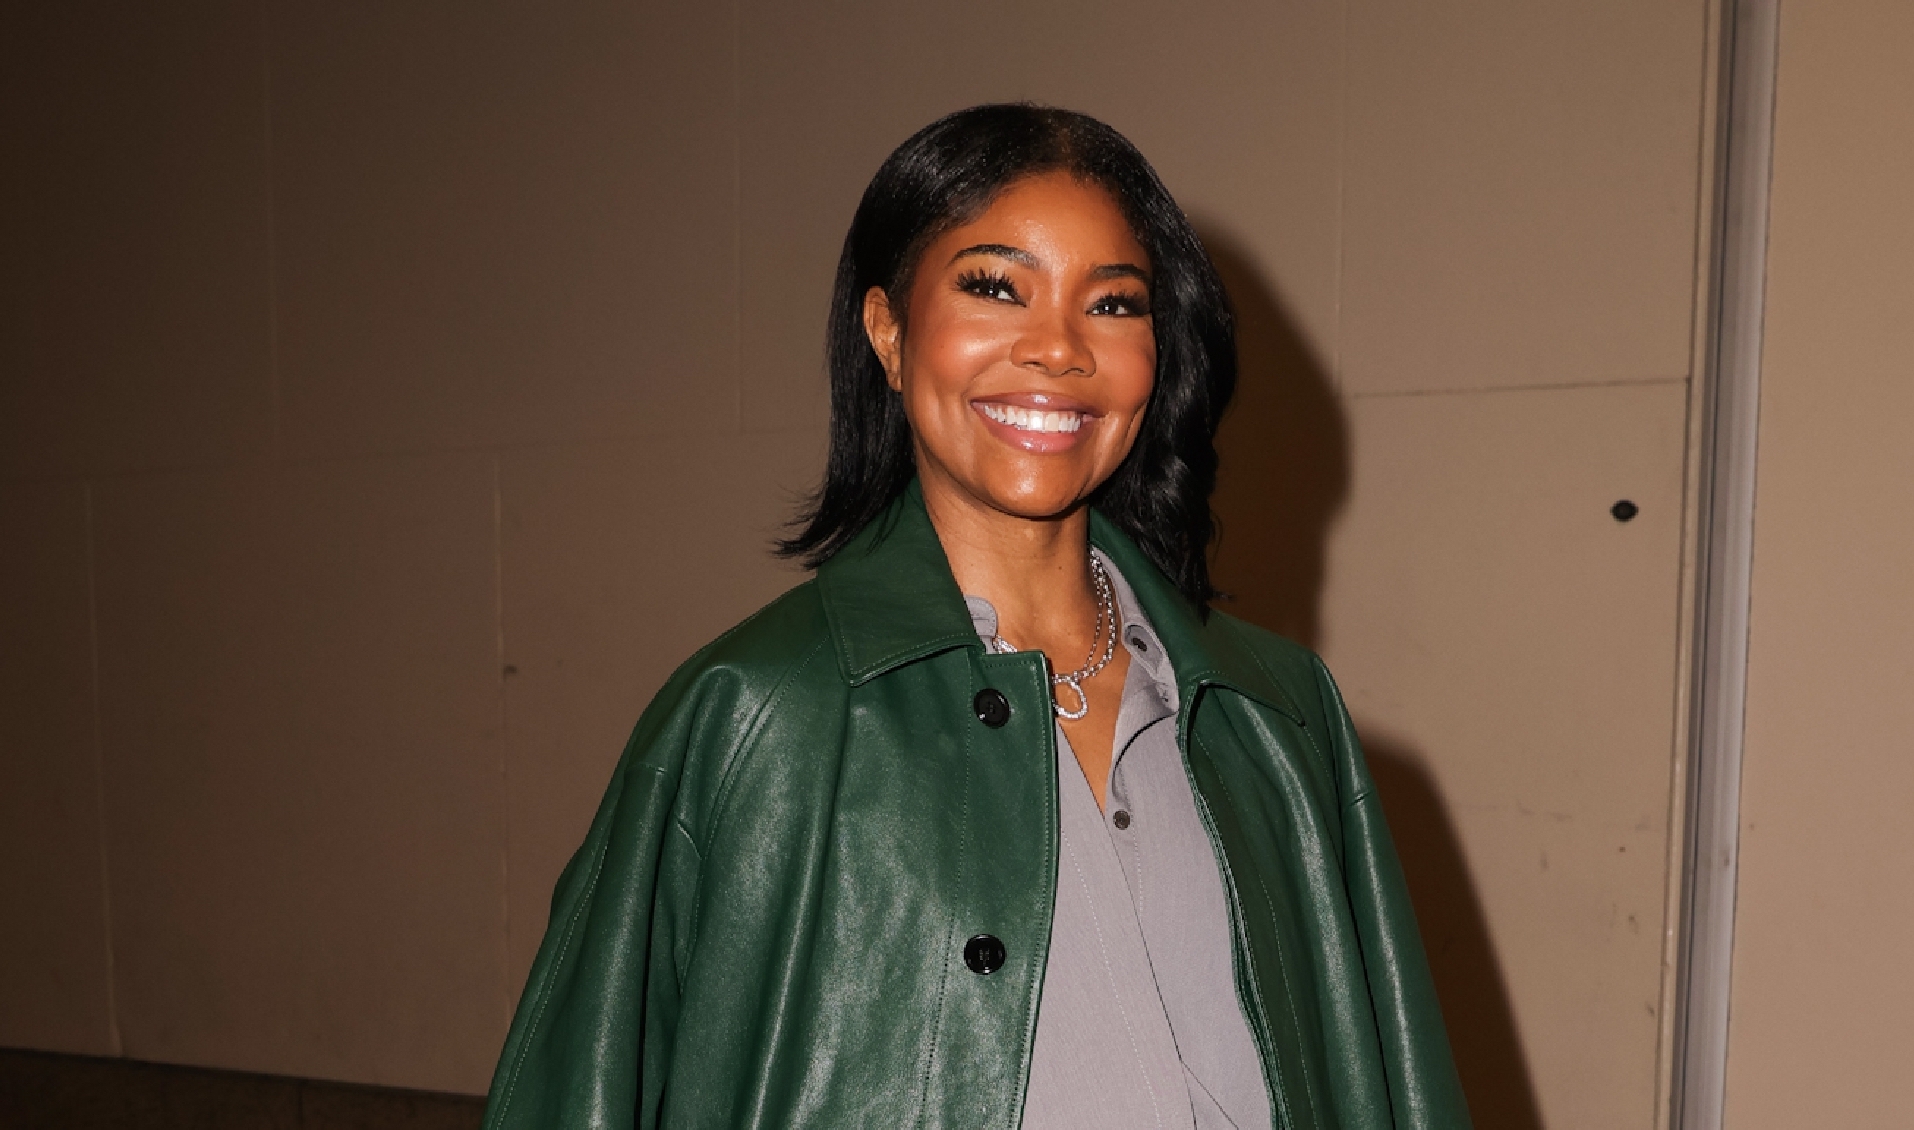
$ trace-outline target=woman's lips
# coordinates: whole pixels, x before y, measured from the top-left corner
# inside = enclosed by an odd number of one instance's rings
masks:
[[[1020,395],[1013,397],[972,401],[971,406],[995,436],[1014,447],[1030,453],[1054,453],[1070,449],[1084,438],[1083,426],[1100,415],[1075,402],[1063,402],[1047,396]]]
[[[1018,430],[1055,433],[1074,433],[1081,428],[1084,416],[1075,411],[1041,410],[985,401],[980,401],[977,408],[987,418],[997,423],[1007,425]]]

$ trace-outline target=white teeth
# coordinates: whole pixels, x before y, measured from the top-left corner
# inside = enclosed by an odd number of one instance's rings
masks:
[[[1082,413],[1066,411],[1044,411],[988,402],[984,402],[980,406],[984,414],[994,421],[1025,431],[1052,433],[1073,433],[1079,430],[1083,421]]]

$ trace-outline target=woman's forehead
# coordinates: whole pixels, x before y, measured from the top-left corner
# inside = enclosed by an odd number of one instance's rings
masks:
[[[1055,266],[1068,259],[1131,263],[1148,270],[1148,255],[1112,194],[1106,188],[1061,171],[1026,177],[1003,188],[981,212],[941,233],[925,250],[928,267],[939,270],[965,255],[982,251],[1032,267]]]

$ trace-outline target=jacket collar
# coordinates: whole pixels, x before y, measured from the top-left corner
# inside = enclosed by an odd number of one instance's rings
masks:
[[[818,570],[817,581],[842,677],[855,686],[902,665],[956,647],[983,649],[925,508],[920,484],[915,478],[889,509]],[[1250,648],[1232,618],[1213,614],[1205,622],[1131,539],[1098,512],[1092,510],[1090,539],[1120,570],[1161,639],[1175,673],[1181,703],[1186,714],[1203,686],[1226,686],[1300,722],[1303,714]]]

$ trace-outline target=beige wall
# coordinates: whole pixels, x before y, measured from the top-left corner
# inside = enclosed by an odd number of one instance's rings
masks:
[[[9,144],[0,354],[0,571],[1,883],[0,1042],[456,1090],[480,1090],[543,922],[544,902],[639,708],[679,657],[795,579],[758,552],[822,453],[821,315],[837,246],[861,185],[889,147],[935,114],[983,99],[1037,97],[1104,115],[1149,153],[1217,252],[1242,313],[1245,386],[1226,431],[1220,576],[1241,613],[1326,651],[1357,711],[1406,860],[1471,1098],[1482,1126],[1649,1127],[1655,1122],[1686,448],[1709,33],[1705,0],[1386,2],[1162,5],[265,5],[194,0],[156,16],[51,7],[0,35]],[[1625,526],[1607,512],[1622,497],[1643,509]]]
[[[1726,1118],[1731,1130],[1816,1126],[1884,1128],[1908,1125],[1904,1067],[1914,1046],[1914,975],[1906,942],[1914,927],[1914,836],[1908,833],[1914,774],[1914,380],[1914,6],[1894,0],[1782,4],[1765,348],[1762,381],[1748,707]]]

